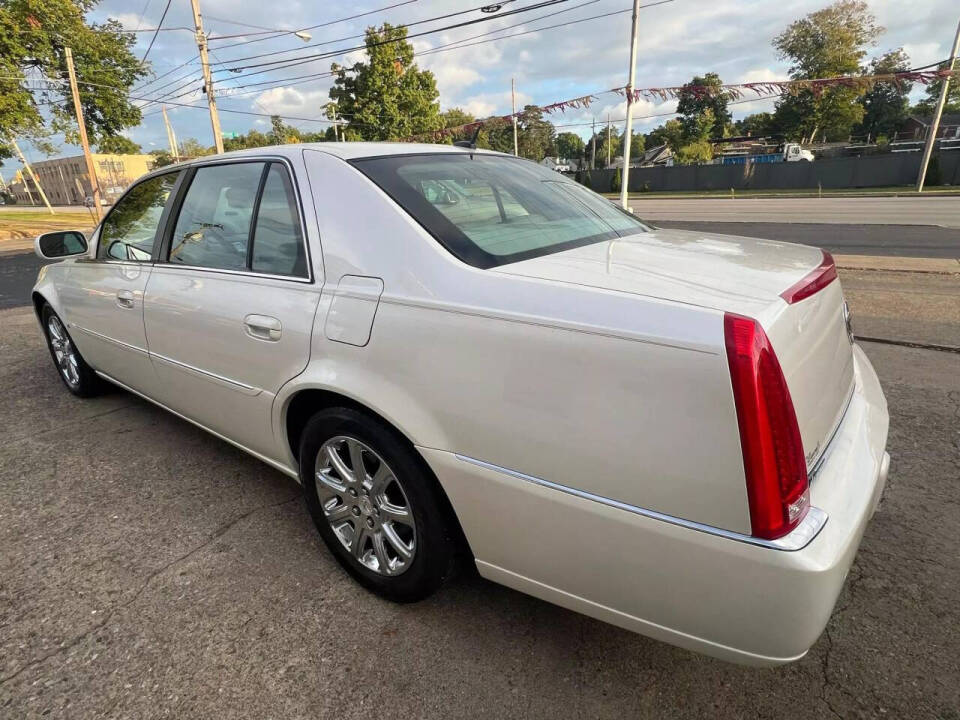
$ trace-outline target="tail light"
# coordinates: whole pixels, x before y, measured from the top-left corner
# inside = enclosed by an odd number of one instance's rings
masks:
[[[762,327],[753,319],[726,312],[724,319],[725,341],[738,421],[747,488],[752,534],[765,539],[776,539],[788,533],[799,524],[809,508],[809,487],[805,457],[793,403],[778,359]]]
[[[831,283],[837,276],[835,262],[830,252],[822,251],[822,262],[813,270],[793,285],[781,293],[781,297],[789,304],[793,304],[814,294]]]

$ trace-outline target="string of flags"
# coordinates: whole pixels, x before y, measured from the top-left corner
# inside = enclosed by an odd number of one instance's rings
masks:
[[[603,94],[616,94],[625,98],[630,94],[634,103],[642,99],[666,101],[690,94],[699,97],[711,97],[723,95],[732,100],[748,99],[751,92],[760,100],[772,96],[795,95],[807,91],[819,98],[827,88],[846,87],[866,92],[882,82],[901,88],[907,83],[929,84],[949,77],[960,82],[960,69],[942,69],[913,71],[861,76],[842,76],[827,78],[792,80],[780,80],[718,85],[684,85],[680,86],[637,88],[619,87],[535,107],[546,115],[569,110],[589,108]],[[433,140],[438,141],[453,135],[469,135],[485,125],[511,122],[515,118],[521,119],[526,110],[499,116],[493,116],[456,126],[420,133],[404,138],[405,141]]]

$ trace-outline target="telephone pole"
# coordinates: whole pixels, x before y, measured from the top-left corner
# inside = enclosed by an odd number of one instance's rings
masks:
[[[165,105],[162,105],[161,109],[166,129],[169,145],[170,143],[171,152],[174,162],[179,162],[180,160],[178,146],[175,133],[169,121],[167,114]]]
[[[943,77],[941,92],[935,110],[927,139],[916,185],[917,192],[923,192],[926,173],[935,142],[943,110],[948,93],[951,76]],[[955,66],[956,57],[960,48],[960,23],[958,23],[957,31],[950,55],[948,69],[952,71]]]
[[[511,90],[512,112],[512,119],[513,141],[514,155],[518,157],[518,144],[517,125],[516,108],[515,85],[515,80],[511,77]]]
[[[40,195],[51,214],[56,214],[52,207],[38,180],[26,158],[16,142],[11,136],[10,141],[29,175],[32,179]],[[29,183],[24,183],[32,202],[32,194],[29,189]]]
[[[610,116],[608,112],[607,119],[607,133],[606,137],[607,153],[607,161],[606,166],[609,167],[611,163],[611,133]]]
[[[620,195],[620,201],[623,208],[628,209],[629,168],[632,134],[632,118],[633,94],[636,77],[636,63],[638,39],[638,20],[640,5],[640,0],[633,0],[630,61],[626,94],[627,99],[623,156],[623,164],[622,183]]]
[[[595,129],[596,121],[595,117],[593,117],[591,126],[592,130],[591,149],[591,170],[595,169],[596,133]]]
[[[99,222],[100,216],[100,190],[90,150],[75,72],[71,48],[67,47],[65,51],[65,56],[80,138],[88,174],[95,211],[95,217]]]
[[[218,154],[224,151],[220,122],[215,100],[212,76],[209,63],[207,47],[207,39],[202,27],[202,18],[199,7],[198,0],[191,0],[191,4],[193,13],[196,33],[196,41],[198,46],[202,69],[205,91],[207,98],[211,123],[216,151]]]

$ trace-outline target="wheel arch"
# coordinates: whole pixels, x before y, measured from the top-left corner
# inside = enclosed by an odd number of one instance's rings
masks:
[[[461,525],[458,515],[443,486],[433,469],[417,448],[411,436],[388,417],[360,400],[332,389],[316,387],[305,387],[294,392],[284,402],[281,416],[282,428],[286,443],[295,462],[295,467],[299,467],[299,446],[303,431],[312,416],[323,410],[336,407],[345,407],[361,413],[385,425],[409,448],[420,463],[425,473],[438,489],[445,509],[452,521],[454,531],[460,544],[472,558],[472,552]]]

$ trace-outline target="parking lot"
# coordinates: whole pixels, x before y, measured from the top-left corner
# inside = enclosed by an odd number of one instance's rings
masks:
[[[84,402],[61,387],[29,306],[0,309],[0,421],[6,433],[0,460],[0,717],[398,717],[755,718],[863,717],[960,719],[960,352],[960,274],[938,267],[932,272],[851,269],[840,272],[858,334],[880,342],[863,342],[891,404],[890,481],[825,634],[801,662],[773,670],[743,668],[682,651],[494,585],[467,571],[437,595],[417,605],[388,604],[358,587],[333,561],[310,523],[296,483],[225,443],[121,390]],[[16,278],[31,270],[23,255],[0,259]]]

